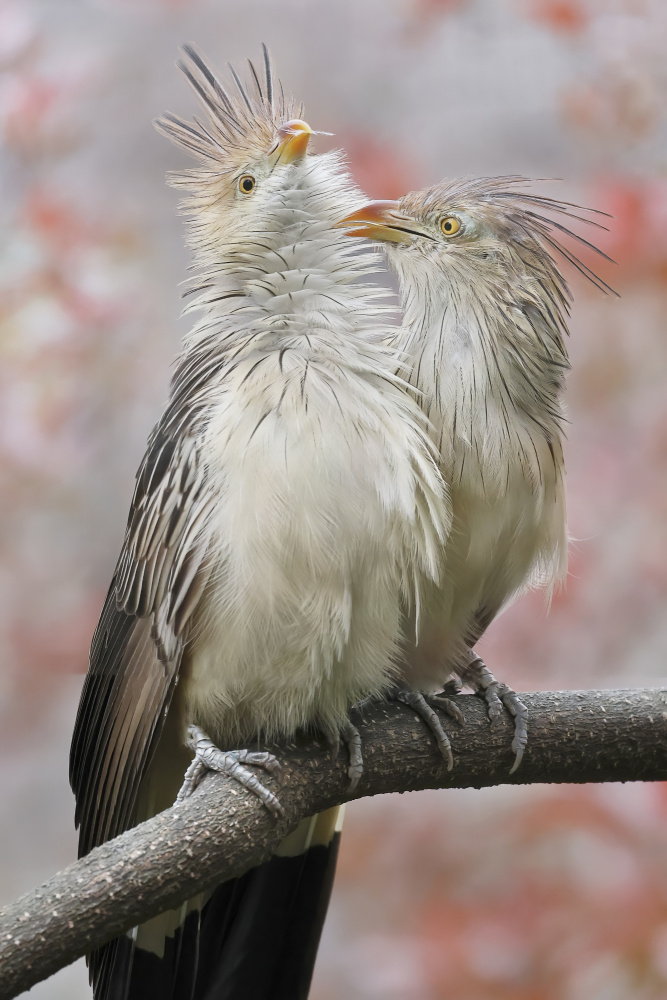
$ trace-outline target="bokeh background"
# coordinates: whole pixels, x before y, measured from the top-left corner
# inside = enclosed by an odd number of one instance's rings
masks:
[[[120,543],[135,469],[166,394],[171,360],[182,332],[179,289],[187,264],[173,193],[163,185],[164,172],[185,162],[150,126],[165,108],[188,115],[195,103],[173,67],[178,43],[195,39],[218,66],[258,56],[260,41],[269,43],[286,88],[305,100],[309,121],[347,149],[356,179],[375,197],[392,197],[447,175],[516,173],[563,180],[541,184],[541,190],[606,210],[616,217],[599,242],[618,263],[600,270],[623,296],[617,301],[574,279],[567,458],[572,551],[569,583],[547,615],[540,595],[526,597],[492,626],[481,650],[494,671],[519,689],[658,685],[667,674],[667,7],[662,0],[90,0],[0,0],[0,803],[0,902],[7,901],[71,861],[76,853],[66,758],[89,642]],[[311,1000],[663,1000],[667,993],[667,787],[655,785],[508,788],[411,794],[355,803],[349,810],[339,872]],[[89,995],[82,962],[31,991],[39,1000],[81,1000]]]

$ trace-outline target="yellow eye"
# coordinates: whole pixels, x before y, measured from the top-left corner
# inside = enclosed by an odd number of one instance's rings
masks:
[[[238,181],[238,189],[243,194],[248,194],[252,192],[256,183],[254,177],[248,174],[245,174],[240,177]]]
[[[456,235],[460,231],[461,227],[459,220],[454,217],[444,217],[440,223],[441,229],[445,236],[451,237]]]

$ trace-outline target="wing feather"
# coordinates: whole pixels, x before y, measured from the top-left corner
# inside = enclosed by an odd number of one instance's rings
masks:
[[[124,544],[91,647],[89,672],[83,688],[70,754],[70,778],[76,799],[76,823],[80,830],[80,856],[134,824],[138,790],[162,731],[176,684],[189,621],[205,590],[211,567],[209,552],[212,503],[205,490],[206,476],[191,428],[162,422],[153,433],[137,476]]]

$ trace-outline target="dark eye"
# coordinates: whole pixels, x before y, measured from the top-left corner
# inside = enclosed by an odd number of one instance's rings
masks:
[[[254,177],[248,174],[240,176],[238,183],[238,188],[241,193],[248,194],[252,192],[256,183]]]
[[[442,232],[447,236],[454,236],[460,231],[461,227],[459,220],[454,217],[444,217],[440,224]]]

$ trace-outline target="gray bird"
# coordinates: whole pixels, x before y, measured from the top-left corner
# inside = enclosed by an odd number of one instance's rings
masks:
[[[566,577],[567,540],[562,436],[564,417],[562,394],[569,363],[565,341],[570,292],[553,254],[560,255],[603,291],[612,291],[561,241],[563,234],[606,256],[549,215],[573,218],[597,226],[579,207],[525,191],[522,177],[502,177],[444,182],[396,201],[373,201],[342,221],[353,235],[384,241],[389,265],[398,277],[404,320],[395,345],[411,370],[409,379],[430,422],[443,476],[450,489],[453,519],[443,552],[444,570],[441,583],[433,585],[422,607],[419,644],[407,644],[405,675],[417,688],[429,689],[455,674],[486,697],[492,721],[505,705],[516,719],[514,771],[522,760],[527,734],[526,708],[508,686],[498,683],[473,648],[494,618],[528,587],[545,587],[548,595]]]
[[[348,736],[350,706],[386,691],[395,677],[403,606],[416,607],[439,576],[439,560],[449,523],[448,499],[421,412],[396,373],[400,357],[385,344],[392,335],[384,292],[361,281],[379,267],[376,251],[364,252],[334,224],[363,203],[336,154],[308,155],[309,128],[297,107],[277,92],[268,62],[262,83],[251,64],[252,83],[230,96],[192,47],[182,67],[205,109],[206,121],[162,117],[158,128],[201,160],[201,166],[176,177],[173,183],[192,192],[184,205],[197,275],[189,290],[199,315],[178,356],[167,406],[150,438],[137,478],[123,546],[93,643],[71,749],[71,770],[81,855],[174,802],[191,759],[185,733],[197,755],[187,774],[186,793],[206,765],[227,772],[278,813],[279,800],[260,780],[255,767],[276,770],[274,758],[249,748],[260,739],[288,738],[304,727]],[[297,1000],[306,996],[332,877],[340,816],[334,810],[304,822],[270,863],[144,925],[91,955],[90,968],[96,1000],[232,998]]]

